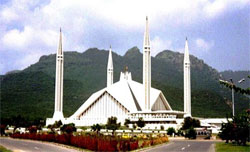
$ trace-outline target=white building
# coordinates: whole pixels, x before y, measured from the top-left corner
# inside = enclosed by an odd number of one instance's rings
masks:
[[[67,118],[63,118],[62,110],[58,110],[58,105],[62,105],[62,98],[58,99],[58,95],[62,95],[63,89],[58,94],[58,87],[62,87],[62,82],[61,82],[63,74],[63,67],[62,44],[61,31],[60,33],[59,50],[57,54],[58,62],[57,60],[56,87],[55,113],[53,118],[47,118],[46,125],[53,124],[55,121],[60,120],[64,123],[75,123],[76,126],[90,126],[97,123],[101,124],[105,124],[110,116],[114,116],[118,118],[118,122],[124,123],[125,119],[129,119],[132,121],[137,121],[141,116],[146,123],[146,128],[152,128],[150,129],[160,128],[160,126],[164,126],[166,128],[171,127],[175,127],[182,122],[183,118],[184,112],[180,111],[174,111],[169,104],[163,93],[159,90],[151,87],[151,65],[150,44],[148,23],[148,19],[146,17],[146,26],[144,35],[143,58],[143,84],[132,80],[132,74],[128,72],[128,68],[123,72],[121,72],[119,81],[113,84],[113,70],[112,51],[110,46],[107,68],[107,87],[92,94],[84,103],[71,117]],[[56,116],[57,111],[60,111],[60,115]]]
[[[174,125],[174,127],[177,123],[175,118],[183,118],[184,113],[179,111],[173,111],[170,106],[163,94],[159,89],[151,88],[150,100],[152,101],[150,105],[150,110],[144,110],[144,105],[145,100],[144,95],[143,84],[136,82],[131,79],[131,73],[127,71],[121,73],[120,80],[112,85],[101,90],[91,95],[87,101],[67,120],[72,121],[78,126],[89,126],[98,123],[105,124],[110,116],[114,116],[118,118],[118,122],[124,123],[125,119],[129,119],[132,121],[137,121],[139,117],[143,117],[143,118],[148,125],[148,127],[155,129],[155,126],[161,127],[159,126],[162,125],[166,127]]]
[[[164,95],[160,90],[151,87],[151,66],[150,43],[148,22],[148,18],[146,18],[146,26],[144,35],[143,52],[143,84],[132,80],[132,75],[126,66],[125,71],[121,72],[119,81],[113,84],[113,70],[112,51],[110,46],[107,68],[107,87],[104,88],[92,94],[80,107],[73,115],[68,118],[63,118],[62,107],[62,98],[63,90],[62,91],[63,70],[62,36],[60,31],[60,36],[59,47],[57,55],[56,80],[56,87],[55,112],[53,118],[47,118],[46,125],[52,124],[56,121],[61,120],[64,124],[73,123],[77,126],[91,126],[94,124],[106,124],[108,118],[112,116],[117,117],[118,122],[124,123],[126,118],[136,122],[141,116],[146,123],[145,129],[160,129],[160,126],[164,126],[165,129],[169,127],[179,128],[183,120],[184,116],[191,116],[191,98],[190,65],[188,46],[187,39],[185,44],[184,67],[184,112],[172,110],[172,109]]]

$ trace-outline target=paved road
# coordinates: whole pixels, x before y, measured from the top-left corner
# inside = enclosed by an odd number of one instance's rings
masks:
[[[71,149],[50,143],[42,142],[38,141],[24,140],[8,138],[0,138],[0,145],[1,145],[15,152],[77,152],[77,150]]]
[[[144,151],[148,152],[214,152],[214,141],[198,141],[180,140],[172,141],[169,143],[165,145],[160,146],[150,149]]]

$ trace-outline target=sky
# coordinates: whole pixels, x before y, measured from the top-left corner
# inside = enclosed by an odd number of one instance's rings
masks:
[[[0,74],[4,74],[9,71],[14,70],[21,70],[26,68],[30,65],[36,63],[42,55],[47,55],[56,53],[59,39],[59,29],[62,28],[63,36],[63,50],[83,52],[89,48],[96,47],[100,49],[108,49],[111,44],[112,50],[123,56],[130,47],[137,46],[141,51],[143,43],[143,37],[145,26],[145,19],[148,15],[149,22],[151,45],[151,55],[154,56],[158,53],[166,49],[183,53],[186,36],[188,39],[190,55],[191,54],[201,59],[206,63],[219,71],[228,70],[250,70],[250,0],[174,0],[127,0],[125,1],[119,0],[35,0],[0,0]]]

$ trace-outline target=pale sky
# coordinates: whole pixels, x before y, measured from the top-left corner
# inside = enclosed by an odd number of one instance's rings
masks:
[[[102,0],[31,0],[1,0],[0,5],[0,75],[12,70],[21,70],[37,62],[42,55],[55,54],[57,49],[59,37],[59,28],[62,27],[63,37],[63,48],[67,51],[75,51],[82,52],[91,47],[96,47],[100,49],[108,49],[111,44],[114,51],[123,56],[127,50],[134,46],[138,46],[141,50],[143,43],[143,36],[145,25],[145,20],[146,14],[149,18],[151,46],[151,54],[154,56],[163,50],[168,49],[179,52],[184,52],[185,37],[188,36],[190,53],[205,61],[209,65],[220,71],[229,69],[234,70],[250,70],[250,29],[249,25],[250,21],[250,0],[174,0]]]

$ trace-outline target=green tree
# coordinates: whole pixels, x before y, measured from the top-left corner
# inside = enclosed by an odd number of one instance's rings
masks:
[[[196,137],[196,133],[194,129],[196,127],[200,127],[200,121],[196,119],[190,117],[186,117],[185,119],[184,117],[184,122],[181,129],[184,130],[185,134],[185,137],[191,139],[195,139]]]
[[[55,121],[54,125],[53,123],[53,128],[58,128],[62,125],[62,121],[60,119],[59,121]]]
[[[106,125],[106,128],[110,130],[113,130],[113,135],[114,133],[114,131],[118,129],[121,125],[121,123],[117,123],[117,118],[112,116],[110,118],[109,117]]]
[[[55,134],[55,128],[60,128],[61,124],[62,126],[62,122],[60,119],[59,121],[55,121],[55,123],[51,125],[48,125],[48,128],[50,128],[53,134],[54,132]]]
[[[63,132],[69,134],[71,134],[76,131],[76,128],[74,123],[69,123],[71,124],[65,124],[59,129]]]
[[[184,122],[182,126],[182,130],[190,129],[191,128],[200,127],[200,121],[196,119],[190,117],[186,117],[185,119],[184,117]]]
[[[129,127],[130,122],[131,123],[130,119],[125,119],[124,125],[127,127]]]
[[[92,130],[97,132],[98,136],[100,131],[103,127],[104,129],[104,127],[98,124],[95,124],[91,126],[91,128]]]
[[[227,123],[223,123],[221,129],[221,133],[220,131],[219,136],[222,140],[226,140],[226,144],[227,143],[230,141],[236,141],[238,145],[246,145],[246,141],[249,141],[249,137],[250,119],[250,110],[247,110],[245,113],[237,115],[231,119],[233,120],[231,121],[227,120],[229,121]]]
[[[183,131],[180,129],[178,129],[176,133],[177,136],[184,136]]]
[[[173,135],[173,132],[175,135],[176,131],[173,127],[169,127],[167,130],[167,134],[171,136]]]
[[[5,134],[6,125],[0,124],[0,133],[1,135]]]
[[[20,115],[16,116],[15,116],[11,118],[11,121],[14,126],[15,126],[14,130],[16,130],[16,128],[23,127],[28,127],[29,125],[28,121],[23,117]]]
[[[143,128],[145,126],[145,122],[141,116],[136,123],[138,127]]]
[[[185,135],[186,138],[192,139],[196,139],[196,132],[192,126],[191,128],[187,129]]]
[[[234,132],[233,133],[234,127],[234,126],[232,122],[227,119],[228,122],[227,123],[223,123],[222,122],[221,131],[218,135],[222,140],[226,140],[226,144],[227,143],[231,140],[233,140]]]
[[[47,122],[45,120],[41,118],[39,118],[35,119],[32,123],[32,127],[34,124],[36,126],[38,130],[41,130],[42,127],[45,126],[45,122]]]

